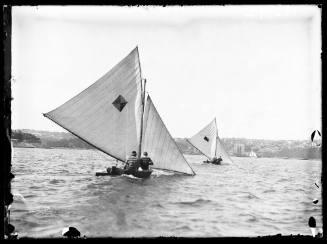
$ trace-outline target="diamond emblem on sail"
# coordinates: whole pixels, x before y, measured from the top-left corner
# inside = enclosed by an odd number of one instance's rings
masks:
[[[123,96],[119,95],[112,104],[114,104],[112,105],[116,107],[115,108],[121,112],[127,103],[127,102]]]
[[[205,141],[209,142],[209,138],[205,136],[204,139]]]

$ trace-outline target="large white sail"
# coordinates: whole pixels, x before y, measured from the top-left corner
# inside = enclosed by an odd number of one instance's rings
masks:
[[[142,117],[141,78],[141,73],[139,59],[138,48],[136,47],[132,52],[115,66],[111,70],[89,87],[59,107],[43,115],[100,150],[117,159],[125,161],[127,157],[133,150],[138,151],[140,132],[140,122]]]
[[[218,135],[218,132],[216,123],[216,119],[215,119],[207,125],[203,129],[188,140],[189,142],[210,160],[214,157],[219,157],[220,155],[224,162],[230,163],[232,161],[227,153],[224,148]]]
[[[144,115],[144,133],[142,147],[142,151],[147,151],[154,163],[153,168],[161,169],[180,172],[193,175],[195,174],[190,166],[179,149],[176,143],[170,134],[158,113],[149,96],[147,98]]]

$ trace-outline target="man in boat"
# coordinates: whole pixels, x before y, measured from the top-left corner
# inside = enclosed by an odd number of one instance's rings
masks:
[[[135,173],[138,169],[140,165],[139,161],[138,160],[136,151],[132,151],[131,156],[128,158],[124,167],[124,173],[127,174],[131,174]]]
[[[215,156],[211,159],[210,163],[215,164],[217,164],[217,157]]]
[[[146,152],[144,152],[142,158],[141,156],[140,165],[143,171],[144,170],[149,170],[149,165],[153,165],[153,162],[149,156],[148,158],[148,153]]]
[[[117,163],[115,166],[109,167],[107,168],[107,172],[111,175],[121,175],[124,171],[124,169],[117,167]]]
[[[221,155],[219,158],[215,157],[214,156],[211,162],[213,164],[220,164],[222,160]]]
[[[218,159],[217,159],[219,164],[223,161],[220,155]]]

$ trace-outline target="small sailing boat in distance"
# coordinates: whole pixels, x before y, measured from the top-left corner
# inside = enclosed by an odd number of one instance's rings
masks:
[[[133,51],[117,64],[107,73],[90,86],[74,97],[59,107],[43,115],[48,118],[76,136],[103,152],[121,162],[125,162],[132,151],[138,151],[137,155],[139,160],[142,151],[146,151],[152,159],[154,163],[153,168],[194,175],[196,175],[186,160],[161,119],[149,96],[145,97],[145,90],[146,80],[142,79],[138,48],[137,46]],[[146,172],[139,170],[133,176],[142,178],[150,176],[152,171]]]
[[[208,160],[203,162],[217,164],[221,164],[221,162],[231,163],[232,161],[228,154],[225,150],[222,144],[218,135],[218,131],[216,122],[216,118],[212,121],[200,131],[188,140],[188,142],[201,152],[202,154],[208,158]]]
[[[252,149],[250,153],[249,152],[249,157],[256,158],[257,158],[257,155],[256,154]]]

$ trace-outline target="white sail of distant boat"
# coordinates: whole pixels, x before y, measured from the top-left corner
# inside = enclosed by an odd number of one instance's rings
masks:
[[[320,147],[321,145],[321,134],[319,130],[316,130],[312,132],[311,136],[311,140],[312,144],[310,144],[314,147]]]
[[[256,154],[252,149],[250,153],[249,152],[249,157],[257,158],[257,155]]]
[[[223,162],[231,163],[232,161],[228,154],[225,150],[218,135],[218,131],[216,122],[216,118],[206,126],[203,129],[188,140],[192,146],[193,145],[196,148],[204,155],[210,160],[211,160],[215,157],[219,157],[220,155],[223,160]]]
[[[124,162],[132,151],[139,151],[138,156],[140,156],[142,144],[146,146],[149,155],[153,160],[156,167],[166,170],[171,170],[188,174],[195,174],[183,157],[180,151],[176,150],[172,144],[171,140],[161,141],[166,137],[155,136],[156,130],[160,130],[164,134],[170,135],[156,111],[152,109],[147,116],[155,116],[153,124],[159,127],[148,129],[143,121],[145,90],[145,81],[142,88],[142,79],[138,48],[136,47],[131,53],[122,60],[107,73],[89,87],[62,105],[43,115],[86,142],[105,153],[118,160]],[[160,144],[166,151],[159,151],[147,146],[146,142],[153,138],[153,143]],[[151,153],[155,154],[154,159]],[[168,162],[168,159],[173,160]]]

